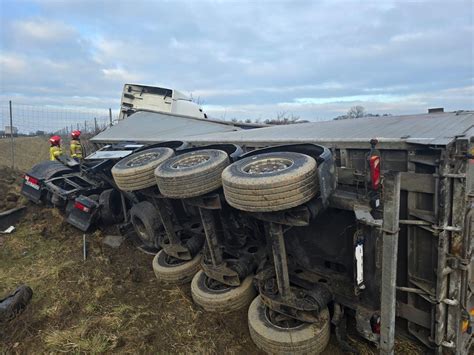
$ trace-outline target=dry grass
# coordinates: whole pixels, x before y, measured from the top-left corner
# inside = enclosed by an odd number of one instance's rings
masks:
[[[122,352],[243,352],[247,353],[256,351],[248,335],[246,324],[245,312],[222,317],[206,314],[192,303],[188,287],[161,286],[156,280],[151,269],[151,258],[126,245],[117,250],[109,249],[101,244],[102,233],[90,235],[89,256],[86,262],[82,261],[82,235],[62,221],[56,210],[29,206],[27,216],[15,233],[5,238],[0,250],[0,294],[6,293],[19,284],[26,283],[34,289],[34,298],[24,314],[0,331],[0,351],[35,352],[104,352],[114,350]]]
[[[128,353],[233,353],[252,354],[259,353],[251,340],[248,332],[246,311],[223,315],[206,313],[192,302],[189,286],[166,286],[158,283],[151,268],[151,256],[143,254],[126,243],[118,249],[106,248],[101,242],[103,235],[100,231],[89,236],[88,259],[84,262],[82,258],[82,234],[65,222],[57,210],[28,205],[26,215],[12,235],[0,236],[0,298],[19,284],[28,284],[34,291],[33,300],[24,313],[0,330],[0,353],[55,353],[62,352],[85,353],[113,352]],[[0,169],[0,197],[12,193],[18,194],[19,173]],[[378,351],[372,345],[355,338],[350,343],[363,354],[374,354]],[[402,353],[421,354],[421,348],[414,346],[406,347],[405,343],[397,342],[397,350]],[[324,354],[343,354],[333,338]]]
[[[18,137],[14,138],[15,162],[15,167],[21,171],[25,171],[31,168],[31,166],[43,160],[47,160],[49,157],[49,148],[48,137]],[[2,138],[0,141],[0,166],[11,166],[11,142],[9,138]]]
[[[86,262],[82,261],[82,235],[63,221],[57,210],[28,206],[28,214],[15,233],[7,237],[0,249],[0,296],[23,282],[29,285],[34,289],[34,298],[25,313],[9,324],[6,329],[0,329],[0,352],[35,352],[48,353],[65,352],[84,353],[95,352],[148,353],[258,353],[249,336],[245,311],[224,315],[218,315],[205,312],[192,302],[189,286],[172,286],[162,285],[157,282],[151,269],[151,257],[143,254],[126,244],[117,249],[106,248],[101,242],[103,235],[99,232],[89,236],[89,256]],[[378,350],[374,346],[351,335],[351,345],[363,354],[375,354]],[[404,353],[422,353],[418,346],[406,347],[405,342],[397,342],[397,348]],[[342,354],[333,338],[324,354]]]

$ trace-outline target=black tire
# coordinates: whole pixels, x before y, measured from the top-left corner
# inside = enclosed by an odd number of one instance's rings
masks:
[[[248,311],[248,321],[250,334],[252,339],[258,348],[269,354],[317,354],[322,353],[329,343],[330,337],[330,317],[328,309],[324,308],[320,313],[318,322],[312,323],[301,323],[293,327],[286,328],[274,325],[269,319],[266,307],[262,301],[259,295],[251,304]]]
[[[256,291],[253,285],[253,276],[249,276],[244,279],[238,287],[235,287],[222,285],[222,288],[213,288],[209,286],[209,278],[201,269],[193,278],[191,285],[191,291],[194,302],[199,305],[207,311],[224,313],[238,310],[247,307],[255,297]]]
[[[100,213],[101,220],[103,224],[110,225],[120,223],[123,219],[122,205],[121,200],[120,194],[117,190],[109,189],[102,192],[99,197]]]
[[[65,212],[66,218],[68,217],[70,213],[74,210],[74,206],[75,202],[74,200],[69,200],[66,204]]]
[[[156,185],[155,177],[153,172],[157,166],[169,158],[174,157],[174,151],[170,148],[160,147],[145,150],[131,155],[119,161],[111,170],[114,180],[118,187],[120,189],[124,191],[134,191],[144,189]]]
[[[0,300],[0,326],[7,322],[11,320],[24,311],[31,299],[33,295],[32,289],[29,286],[23,285],[16,289],[16,290],[6,297]]]
[[[153,204],[147,201],[143,201],[132,206],[130,213],[131,222],[137,236],[144,245],[149,248],[160,248],[160,232],[161,223],[157,209],[153,205]]]
[[[187,198],[199,196],[220,188],[222,184],[221,179],[221,174],[224,169],[229,163],[229,159],[227,153],[221,150],[208,149],[189,152],[169,159],[155,169],[155,173],[156,179],[160,192],[165,196],[172,198]]]
[[[200,270],[201,254],[199,253],[190,260],[179,260],[167,255],[164,250],[160,250],[153,259],[152,265],[155,275],[159,281],[171,284],[182,284],[187,283],[192,280],[195,274]]]
[[[298,206],[312,199],[319,190],[317,171],[317,165],[315,159],[307,155],[293,152],[273,152],[247,157],[230,165],[222,172],[222,182],[226,201],[232,206],[241,210],[253,212],[265,212],[278,211]]]

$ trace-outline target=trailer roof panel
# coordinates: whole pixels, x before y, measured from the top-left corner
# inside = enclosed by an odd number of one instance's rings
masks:
[[[131,141],[147,143],[151,143],[175,140],[186,140],[186,136],[236,131],[241,130],[230,123],[220,122],[215,120],[209,121],[202,119],[179,115],[146,111],[139,111],[95,136],[91,140],[95,142],[107,143],[118,142]]]
[[[471,135],[474,124],[474,111],[469,111],[457,112],[393,116],[369,117],[354,119],[324,121],[272,127],[218,134],[211,134],[187,137],[187,141],[195,144],[220,142],[224,143],[229,142],[240,144],[265,143],[298,143],[305,142],[309,143],[336,142],[367,142],[373,138],[377,138],[381,141],[433,145],[447,145],[455,136]]]

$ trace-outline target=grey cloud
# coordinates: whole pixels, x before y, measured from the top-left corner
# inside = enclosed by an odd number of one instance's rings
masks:
[[[75,102],[73,97],[82,97],[93,106],[101,102],[89,98],[118,98],[124,81],[136,81],[186,90],[199,97],[218,114],[225,110],[251,118],[284,110],[302,113],[306,118],[331,117],[347,108],[349,97],[361,98],[354,101],[377,111],[408,112],[412,109],[421,110],[423,105],[439,102],[458,108],[473,108],[472,101],[466,95],[444,97],[436,94],[471,86],[473,82],[473,22],[470,2],[359,2],[353,1],[211,2],[191,1],[151,2],[103,1],[42,1],[37,3],[40,14],[13,19],[4,26],[9,35],[2,35],[0,71],[2,75],[1,91],[3,98],[18,92],[26,98],[40,97],[49,101]],[[306,102],[327,102],[323,105],[310,104]],[[41,31],[31,31],[35,24]]]

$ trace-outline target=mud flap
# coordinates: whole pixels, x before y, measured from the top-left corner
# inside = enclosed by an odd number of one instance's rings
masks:
[[[71,211],[67,217],[67,222],[82,231],[85,232],[91,229],[94,225],[97,219],[99,210],[98,207],[99,206],[98,202],[91,199],[82,195],[75,199],[74,205]]]

